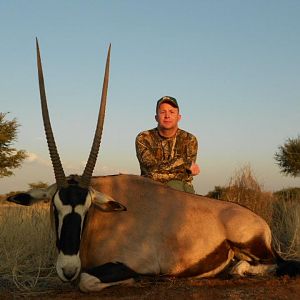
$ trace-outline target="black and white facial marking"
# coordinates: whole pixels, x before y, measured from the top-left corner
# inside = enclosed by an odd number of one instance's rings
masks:
[[[59,252],[56,264],[57,273],[63,281],[70,281],[75,279],[79,274],[81,267],[79,252],[81,236],[85,216],[92,202],[92,196],[89,189],[80,187],[77,183],[73,183],[68,185],[68,186],[57,191],[53,198],[53,203],[55,220],[57,237],[57,247]]]

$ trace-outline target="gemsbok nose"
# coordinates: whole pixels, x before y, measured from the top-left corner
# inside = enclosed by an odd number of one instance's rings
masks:
[[[71,281],[75,279],[77,276],[78,268],[76,267],[72,267],[74,268],[67,267],[69,268],[62,268],[62,270],[63,274],[67,281]]]

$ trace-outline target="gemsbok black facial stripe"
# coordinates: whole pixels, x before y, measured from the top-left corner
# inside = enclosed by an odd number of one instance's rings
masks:
[[[69,185],[69,186],[65,188],[61,188],[59,192],[59,196],[61,201],[63,205],[70,205],[73,207],[77,206],[78,205],[84,205],[86,201],[86,198],[88,194],[88,189],[82,188],[76,185]]]
[[[72,212],[72,213],[66,215],[63,219],[63,223],[61,229],[60,237],[58,242],[59,246],[58,249],[64,253],[66,255],[74,255],[78,253],[79,252],[80,242],[81,231],[82,221],[81,215],[77,213]]]
[[[80,242],[81,234],[83,226],[83,222],[86,213],[91,203],[91,195],[88,189],[84,189],[75,185],[74,186],[70,185],[69,187],[61,189],[54,195],[53,200],[55,223],[57,236],[57,243],[56,243],[58,250],[69,255],[77,254],[78,250],[80,247]],[[72,242],[68,248],[66,245],[69,239],[68,235],[72,237]]]

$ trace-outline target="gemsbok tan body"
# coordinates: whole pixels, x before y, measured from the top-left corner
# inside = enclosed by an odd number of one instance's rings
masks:
[[[143,275],[186,277],[207,277],[214,276],[230,267],[230,274],[242,276],[249,274],[264,274],[272,272],[278,275],[300,275],[300,262],[283,260],[272,247],[272,235],[268,224],[260,217],[248,209],[234,203],[216,200],[175,190],[155,181],[135,175],[118,175],[91,177],[96,162],[102,134],[109,76],[110,46],[108,52],[98,122],[92,147],[85,169],[81,176],[75,175],[65,176],[55,143],[48,112],[44,82],[38,42],[36,42],[40,92],[43,118],[45,131],[56,182],[47,189],[36,189],[9,197],[9,201],[24,205],[30,205],[35,202],[46,198],[50,198],[56,230],[58,255],[56,265],[58,276],[64,281],[72,281],[80,276],[79,287],[83,292],[98,291],[108,286],[126,284]]]

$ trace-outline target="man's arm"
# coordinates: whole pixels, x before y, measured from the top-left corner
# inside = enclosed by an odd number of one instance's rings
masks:
[[[198,142],[195,136],[191,135],[190,142],[189,140],[187,151],[187,160],[188,160],[190,165],[188,169],[192,176],[195,176],[199,174],[200,172],[200,168],[198,164],[196,164],[197,155],[198,149]]]
[[[199,174],[200,173],[200,169],[199,165],[193,162],[192,163],[192,164],[189,170],[190,170],[192,176],[195,176]]]

